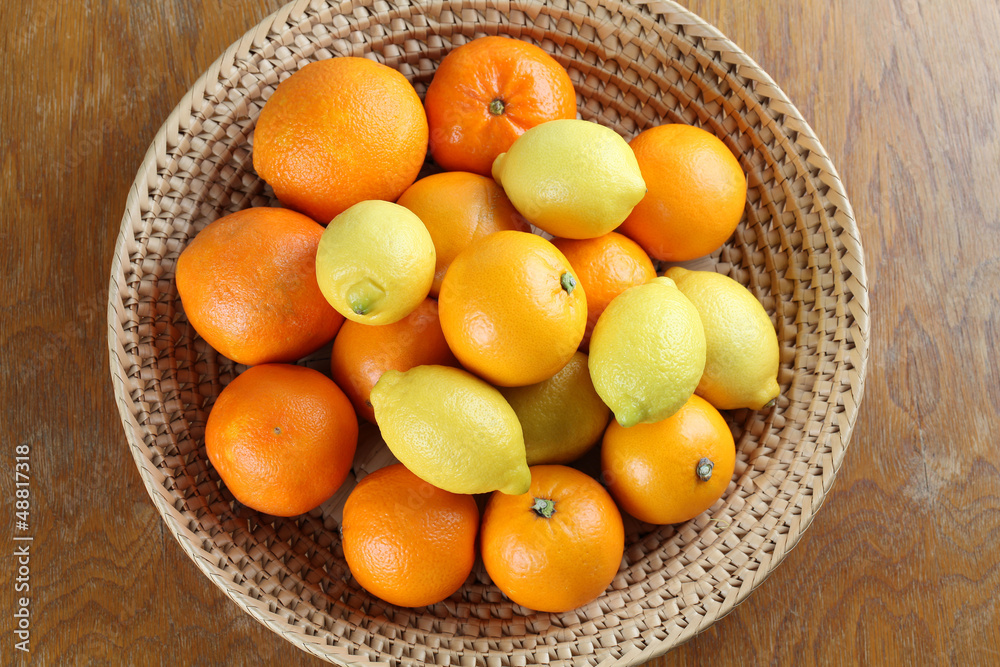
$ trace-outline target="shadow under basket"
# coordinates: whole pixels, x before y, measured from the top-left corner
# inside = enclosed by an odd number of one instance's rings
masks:
[[[108,317],[111,377],[127,440],[143,481],[166,525],[200,570],[245,611],[300,649],[337,664],[524,665],[632,665],[645,662],[705,630],[748,596],[795,545],[828,494],[844,456],[863,393],[869,338],[867,278],[859,233],[840,178],[808,124],[767,74],[713,27],[672,2],[399,1],[313,2],[295,1],[263,20],[230,47],[191,88],[158,131],[129,193],[111,269]],[[626,519],[626,551],[616,579],[600,598],[570,613],[535,613],[506,600],[479,564],[460,591],[442,603],[414,610],[388,605],[359,588],[344,563],[338,531],[342,502],[358,478],[385,462],[374,428],[364,429],[353,474],[335,498],[309,514],[288,519],[263,516],[237,504],[207,460],[203,437],[208,411],[221,390],[242,368],[218,354],[197,336],[183,313],[173,275],[178,254],[200,229],[222,215],[252,206],[277,205],[272,192],[252,170],[252,132],[260,110],[278,83],[311,61],[345,55],[370,57],[403,72],[422,97],[443,55],[474,38],[497,33],[538,44],[567,68],[576,88],[580,117],[611,127],[628,139],[646,128],[673,121],[696,125],[720,137],[739,159],[749,183],[745,215],[733,237],[720,250],[694,264],[729,275],[749,288],[764,306],[778,332],[781,394],[771,409],[725,413],[737,441],[737,470],[723,498],[695,520],[675,526],[653,526]],[[329,373],[329,346],[300,362]]]

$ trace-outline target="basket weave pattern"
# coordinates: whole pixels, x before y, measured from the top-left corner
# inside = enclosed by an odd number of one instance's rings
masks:
[[[201,570],[246,611],[297,646],[319,657],[342,664],[637,664],[684,642],[728,612],[764,580],[801,536],[822,503],[845,453],[863,392],[868,346],[868,296],[862,248],[853,214],[838,175],[806,122],[764,71],[716,30],[672,2],[399,1],[296,1],[280,9],[228,49],[187,93],[154,139],[129,195],[112,266],[108,314],[112,379],[127,439],[147,489],[172,533]],[[439,605],[411,610],[387,605],[361,589],[346,570],[337,532],[340,505],[351,484],[311,514],[289,520],[262,516],[235,503],[208,462],[203,445],[204,424],[216,395],[243,368],[218,355],[196,335],[183,313],[173,280],[176,258],[190,239],[212,219],[251,206],[275,205],[277,200],[252,169],[251,150],[254,121],[276,85],[309,61],[343,55],[370,56],[404,73],[422,96],[441,57],[458,45],[487,34],[503,34],[537,43],[567,68],[576,87],[581,117],[612,127],[628,139],[644,128],[671,121],[701,126],[723,139],[748,173],[748,205],[744,221],[725,247],[697,265],[730,275],[750,288],[771,316],[781,344],[780,398],[772,409],[729,413],[738,448],[736,474],[724,497],[705,514],[682,525],[658,527],[628,521],[624,563],[610,589],[594,603],[564,614],[534,613],[504,599],[480,566],[460,592]],[[328,372],[329,347],[303,362]]]

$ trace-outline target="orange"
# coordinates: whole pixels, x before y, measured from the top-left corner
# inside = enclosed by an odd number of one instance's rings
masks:
[[[724,493],[733,475],[735,464],[735,447],[732,435],[724,419],[716,409],[698,395],[692,395],[679,411],[663,421],[624,428],[613,421],[605,433],[601,452],[603,480],[622,509],[640,520],[655,524],[671,524],[686,521],[697,516],[712,506]]]
[[[208,457],[229,490],[238,501],[258,511],[277,516],[293,516],[311,511],[331,497],[347,478],[357,445],[358,423],[350,402],[334,382],[317,371],[304,367],[282,364],[266,364],[250,368],[238,376],[223,389],[210,412],[205,431],[205,440]]]
[[[599,317],[614,298],[630,287],[643,284],[657,276],[652,262],[639,245],[621,234],[612,232],[599,237],[579,240],[556,238],[551,241],[566,257],[575,271],[586,294],[588,311],[587,325],[581,348],[587,350],[592,332]]]
[[[355,203],[372,199],[394,200],[415,180],[426,156],[428,129],[425,112],[416,91],[406,78],[396,70],[366,58],[338,57],[308,64],[281,83],[267,101],[256,124],[253,141],[253,168],[271,187],[284,205],[309,215],[324,225]]]
[[[431,296],[437,297],[445,274],[451,262],[459,252],[473,242],[494,232],[505,230],[530,231],[530,226],[516,210],[501,188],[490,178],[467,172],[446,172],[429,176],[415,182],[400,196],[397,203],[409,209],[423,221],[432,238],[436,253],[436,264]]]
[[[577,608],[598,597],[614,579],[622,560],[624,549],[624,531],[622,518],[612,498],[596,480],[577,470],[559,464],[531,467],[532,481],[528,493],[515,496],[496,492],[491,496],[483,515],[481,541],[484,565],[494,583],[515,603],[537,611],[562,612]]]
[[[440,63],[424,98],[430,130],[430,150],[435,161],[448,171],[467,171],[489,176],[494,158],[509,149],[516,138],[532,127],[553,119],[571,119],[576,117],[576,98],[572,82],[566,70],[553,58],[539,47],[519,40],[497,36],[489,36],[473,40],[449,53]]]
[[[200,336],[222,355],[239,363],[249,365],[272,362],[290,362],[316,350],[334,337],[344,320],[323,297],[316,279],[315,258],[323,227],[303,215],[283,209],[262,207],[248,209],[225,216],[209,224],[186,246],[177,260],[176,283],[187,318]]]
[[[441,326],[449,346],[464,367],[497,386],[519,386],[537,383],[551,377],[567,364],[580,344],[586,325],[586,297],[568,261],[550,242],[537,235],[516,231],[501,231],[484,238],[465,249],[454,259],[443,281],[439,298]]]
[[[342,542],[345,558],[353,576],[364,589],[389,603],[406,607],[418,607],[443,601],[459,589],[471,572],[476,556],[475,543],[480,515],[473,496],[456,494],[442,490],[420,479],[401,464],[394,464],[368,475],[353,489],[344,506],[342,528]]]
[[[638,243],[655,259],[675,262],[698,258],[716,250],[733,234],[742,216],[745,206],[747,189],[746,177],[738,161],[722,141],[709,132],[684,124],[668,124],[644,130],[630,142],[648,191],[618,230]]]
[[[334,342],[331,362],[333,378],[349,397],[358,414],[370,422],[375,423],[374,411],[369,399],[371,390],[386,370],[405,371],[420,365],[458,366],[458,362],[448,347],[439,323],[437,302],[426,298],[410,315],[392,324],[375,326],[349,321],[345,323]]]

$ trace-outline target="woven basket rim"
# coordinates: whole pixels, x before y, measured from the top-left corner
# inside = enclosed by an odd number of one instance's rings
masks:
[[[162,476],[142,453],[141,430],[128,407],[136,401],[127,394],[122,376],[126,370],[117,333],[121,325],[118,281],[124,274],[123,258],[128,259],[129,225],[140,216],[139,203],[157,177],[156,152],[167,150],[169,134],[177,132],[187,100],[207,89],[240,59],[256,48],[271,34],[272,27],[303,15],[311,0],[293,0],[263,19],[231,44],[200,76],[166,118],[150,144],[128,194],[111,265],[108,301],[108,347],[112,385],[126,438],[146,490],[174,538],[199,570],[243,610],[292,644],[316,657],[345,665],[387,664],[349,653],[346,648],[328,645],[323,637],[290,631],[286,618],[269,610],[266,603],[251,596],[244,587],[238,585],[214,563],[202,540],[184,526],[184,516],[167,501],[162,491]],[[683,28],[685,32],[722,48],[737,59],[738,74],[768,88],[767,97],[780,105],[787,124],[790,120],[799,136],[793,142],[808,149],[812,161],[821,165],[827,185],[843,218],[837,221],[854,243],[857,260],[847,267],[852,278],[846,285],[859,335],[853,342],[857,353],[853,359],[856,376],[850,383],[855,402],[845,410],[847,424],[840,429],[844,447],[833,461],[833,476],[841,467],[864,394],[870,335],[868,282],[859,230],[843,182],[814,131],[768,73],[716,28],[672,0],[663,0],[640,8]],[[819,503],[794,537],[786,542],[784,551],[760,568],[763,576],[758,576],[752,586],[740,590],[732,607],[716,619],[728,614],[767,578],[797,544],[829,492],[819,488]],[[678,641],[659,640],[638,655],[631,654],[599,664],[637,664],[651,659],[694,637],[708,625]],[[511,6],[538,4],[538,0],[513,0]],[[707,46],[718,53],[723,49]]]

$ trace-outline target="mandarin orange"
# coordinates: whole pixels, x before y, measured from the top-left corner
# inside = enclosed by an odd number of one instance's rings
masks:
[[[307,214],[324,225],[353,204],[372,199],[394,200],[416,179],[427,152],[428,129],[425,111],[413,86],[400,72],[364,57],[337,57],[308,64],[280,84],[262,109],[253,135],[253,165],[259,175],[267,182],[284,205]]]
[[[435,161],[448,171],[467,171],[489,176],[494,159],[509,148],[516,138],[529,128],[550,120],[576,117],[576,98],[572,82],[566,70],[544,50],[527,42],[500,36],[488,36],[472,40],[448,54],[440,63],[426,94],[425,102],[430,130],[430,151]]]
[[[630,141],[648,191],[617,231],[633,239],[654,259],[674,262],[691,260],[711,253],[720,247],[734,232],[742,216],[746,202],[747,184],[746,177],[738,161],[723,142],[714,135],[698,128],[682,124],[667,124],[645,130]]]
[[[349,400],[333,381],[313,369],[285,364],[265,364],[250,368],[231,381],[220,394],[210,412],[205,429],[206,450],[210,461],[234,497],[248,507],[274,516],[293,516],[310,511],[329,499],[344,482],[350,470],[357,443],[358,421]]]
[[[449,346],[463,366],[492,384],[500,386],[519,386],[537,383],[551,377],[567,364],[579,346],[586,326],[586,296],[568,261],[550,242],[540,236],[519,231],[502,231],[487,236],[464,250],[454,259],[443,281],[439,299],[439,311],[442,329]]]
[[[444,172],[419,179],[401,195],[397,203],[409,209],[423,221],[432,238],[436,253],[435,273],[430,295],[437,298],[446,271],[457,254],[471,243],[492,233],[505,230],[530,231],[530,226],[517,211],[499,186],[491,178],[467,172]]]
[[[426,483],[399,463],[378,470],[362,479],[349,496],[344,507],[342,527],[342,541],[345,558],[353,576],[367,591],[392,604],[407,607],[417,607],[440,602],[457,591],[471,572],[475,560],[479,513],[473,496],[450,493]]]
[[[482,521],[481,545],[484,564],[493,582],[515,603],[537,611],[562,612],[577,608],[595,599],[611,584],[621,564],[624,548],[624,527],[619,511],[611,497],[597,481],[578,470],[560,465],[542,465],[531,467],[532,479],[530,489],[526,494],[514,496],[496,492],[490,497]]]
[[[663,421],[624,428],[613,420],[605,433],[601,453],[603,480],[621,508],[640,520],[656,524],[672,524],[689,520],[711,507],[723,494],[731,481],[735,465],[735,447],[733,437],[723,417],[712,405],[697,395],[693,395],[678,411]]]
[[[331,364],[333,378],[349,397],[358,414],[370,422],[375,424],[375,415],[369,399],[371,390],[386,370],[404,371],[420,365],[458,366],[458,362],[447,345],[440,325],[437,302],[426,298],[410,315],[392,324],[375,326],[349,321],[344,324],[333,345]]]
[[[587,297],[588,316],[586,330],[580,349],[587,350],[593,329],[599,317],[614,298],[630,287],[643,284],[656,277],[656,272],[652,262],[640,246],[621,234],[613,232],[591,239],[569,239],[555,238],[551,241],[569,261],[579,279]]]
[[[319,289],[315,272],[315,256],[324,229],[308,217],[285,209],[261,207],[247,209],[225,216],[209,224],[181,252],[176,265],[176,284],[187,318],[201,337],[225,357],[246,365],[274,362],[291,362],[318,349],[334,337],[345,319],[329,305]]]

